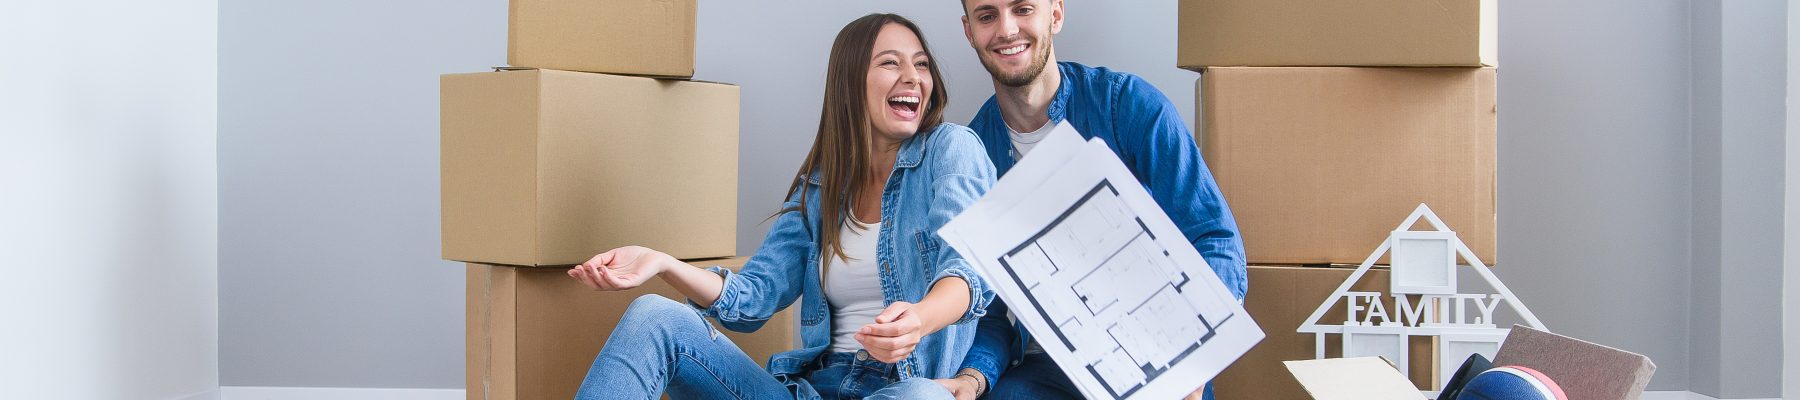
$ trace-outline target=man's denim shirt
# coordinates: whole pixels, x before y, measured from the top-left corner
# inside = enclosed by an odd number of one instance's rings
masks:
[[[1138,76],[1069,62],[1058,62],[1062,80],[1048,109],[1049,124],[1066,120],[1086,138],[1101,138],[1123,161],[1204,258],[1235,297],[1241,300],[1248,288],[1243,246],[1234,218],[1198,150],[1192,134],[1176,108],[1163,93]],[[1017,331],[1006,315],[1006,304],[995,300],[980,324],[979,334],[963,366],[981,371],[993,385],[1005,367],[1015,364],[1023,355],[1029,332]],[[1002,176],[1015,164],[1009,133],[995,99],[990,97],[970,123],[986,146],[989,156]]]
[[[988,191],[997,175],[980,142],[969,128],[947,123],[902,142],[893,171],[882,192],[880,228],[876,251],[884,303],[920,301],[938,280],[954,276],[966,280],[970,289],[970,306],[952,326],[921,338],[913,353],[897,364],[901,377],[949,378],[956,372],[975,335],[976,325],[993,297],[993,291],[958,253],[943,243],[937,230]],[[798,384],[822,353],[826,352],[832,338],[831,313],[823,295],[820,272],[818,230],[839,228],[835,226],[820,228],[818,208],[820,196],[817,175],[812,174],[806,187],[806,212],[780,212],[758,250],[736,274],[716,266],[710,270],[725,277],[721,294],[711,307],[700,309],[704,315],[716,318],[727,330],[753,332],[779,311],[800,300],[802,348],[773,355],[766,368],[793,389],[810,393],[810,386]],[[794,192],[782,209],[796,209],[800,197]]]

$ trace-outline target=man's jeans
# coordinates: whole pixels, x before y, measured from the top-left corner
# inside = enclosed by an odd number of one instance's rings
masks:
[[[951,395],[943,386],[929,379],[917,378],[896,382],[898,376],[893,365],[874,360],[865,353],[829,353],[820,358],[818,367],[796,382],[801,387],[797,394],[772,376],[689,306],[657,295],[645,295],[632,303],[592,365],[575,399],[655,399],[665,391],[674,399],[760,399],[783,398],[824,399],[855,398],[886,399],[950,399]]]

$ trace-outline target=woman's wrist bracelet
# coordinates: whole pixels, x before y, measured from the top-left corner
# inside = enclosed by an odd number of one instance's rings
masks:
[[[976,385],[975,392],[975,397],[979,397],[984,394],[984,393],[987,388],[987,383],[985,377],[977,371],[965,368],[952,377],[962,377],[966,376],[972,379]]]

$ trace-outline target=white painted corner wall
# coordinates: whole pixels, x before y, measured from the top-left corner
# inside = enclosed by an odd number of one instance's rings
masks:
[[[1782,301],[1782,392],[1785,397],[1800,397],[1800,6],[1788,3],[1786,19],[1786,68],[1785,141],[1783,218]]]
[[[184,399],[218,390],[217,207],[217,0],[83,0],[79,1],[11,2],[0,8],[0,228],[0,255],[6,265],[0,284],[0,313],[6,321],[0,332],[0,385],[9,399]]]

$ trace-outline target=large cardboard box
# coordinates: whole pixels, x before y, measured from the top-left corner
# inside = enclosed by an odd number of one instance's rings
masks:
[[[587,371],[629,304],[639,296],[657,294],[679,301],[686,298],[657,278],[634,290],[614,292],[593,291],[571,278],[560,268],[525,268],[471,263],[467,265],[467,398],[472,400],[553,399],[572,399]],[[797,335],[791,309],[772,318],[758,332],[747,334],[720,330],[758,363],[766,363],[770,355],[793,348]],[[748,258],[733,258],[689,262],[695,265],[722,265],[737,270]]]
[[[1361,264],[1420,203],[1426,203],[1484,263],[1496,263],[1496,119],[1495,70],[1490,68],[1424,68],[1238,67],[1206,69],[1198,84],[1198,140],[1207,161],[1238,222],[1250,264]]]
[[[1222,400],[1256,399],[1286,400],[1307,400],[1312,399],[1284,365],[1283,361],[1315,359],[1316,338],[1313,334],[1295,332],[1299,327],[1356,269],[1334,267],[1260,266],[1248,266],[1249,287],[1244,305],[1266,334],[1265,339],[1223,371],[1213,382],[1216,398]],[[1427,337],[1414,337],[1409,343],[1410,378],[1417,387],[1429,387],[1437,381],[1433,340]],[[1373,267],[1350,289],[1356,291],[1386,292],[1389,287],[1389,270]],[[1322,317],[1321,324],[1339,324],[1345,320],[1346,306],[1341,300]],[[1341,340],[1334,334],[1326,339],[1328,357],[1342,357]],[[1392,300],[1387,299],[1389,309],[1393,309]]]
[[[739,88],[731,85],[549,70],[516,70],[441,76],[442,257],[458,261],[530,266],[578,264],[603,251],[625,245],[644,245],[683,259],[735,255],[738,156]]]
[[[688,77],[694,75],[697,0],[510,0],[508,62],[511,66],[606,73],[674,77]]]
[[[1497,0],[1445,0],[1441,1],[1387,0],[1331,1],[1323,0],[1181,0],[1179,8],[1178,66],[1191,69],[1219,66],[1497,66]]]

